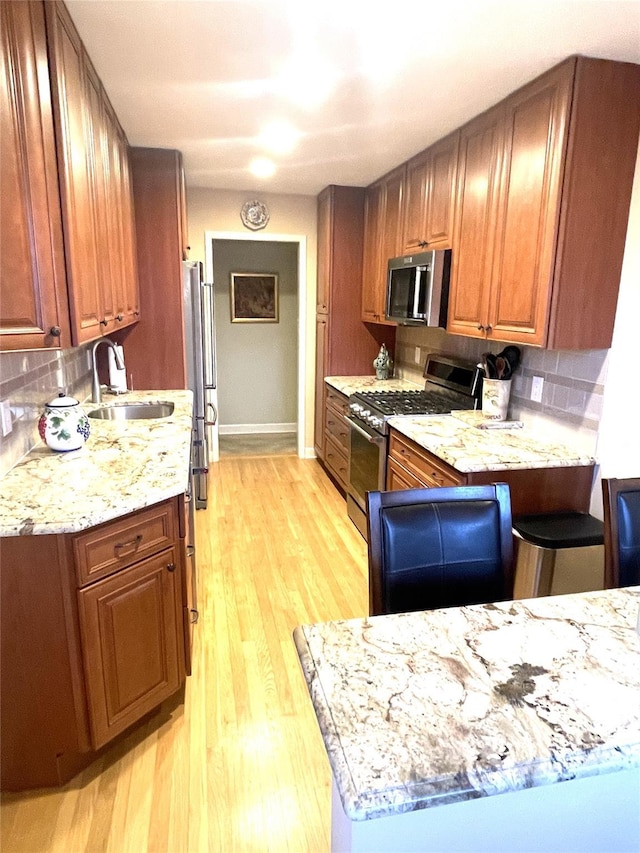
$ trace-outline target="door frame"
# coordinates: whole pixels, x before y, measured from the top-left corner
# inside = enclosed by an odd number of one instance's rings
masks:
[[[260,233],[248,233],[207,230],[205,234],[205,275],[207,281],[213,281],[213,240],[233,240],[298,243],[298,342],[297,377],[298,395],[297,418],[297,454],[299,458],[306,458],[305,436],[306,432],[305,408],[306,396],[306,339],[307,251],[307,235]]]

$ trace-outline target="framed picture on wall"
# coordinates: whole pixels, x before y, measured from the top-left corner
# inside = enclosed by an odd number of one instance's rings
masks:
[[[278,275],[271,273],[231,273],[230,302],[232,323],[279,323]]]

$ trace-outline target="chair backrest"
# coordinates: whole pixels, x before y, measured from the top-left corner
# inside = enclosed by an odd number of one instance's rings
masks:
[[[604,517],[605,588],[615,588],[640,584],[640,478],[614,479],[602,479]]]
[[[511,598],[513,591],[513,551],[510,492],[507,483],[482,486],[445,487],[387,492],[373,491],[367,493],[368,550],[369,558],[369,613],[375,615],[497,601]]]

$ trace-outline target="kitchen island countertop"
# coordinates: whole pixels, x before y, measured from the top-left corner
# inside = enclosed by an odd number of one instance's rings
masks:
[[[474,415],[477,423],[479,412],[461,412],[450,415],[439,415],[408,417],[393,417],[388,421],[388,425],[447,463],[461,473],[491,471],[545,468],[593,466],[596,460],[589,453],[535,434],[530,428],[506,429],[502,428],[484,429],[474,425]]]
[[[91,433],[85,445],[77,451],[54,452],[43,443],[35,448],[1,479],[0,536],[57,534],[77,532],[180,494],[187,490],[190,474],[190,450],[193,396],[191,390],[163,391],[130,392],[116,396],[104,393],[102,405],[168,400],[174,403],[174,413],[163,419],[116,421],[90,419]],[[99,406],[88,401],[82,405],[86,413]]]
[[[635,629],[640,599],[640,587],[299,626],[293,635],[344,811],[353,822],[375,818],[640,767],[640,639]]]

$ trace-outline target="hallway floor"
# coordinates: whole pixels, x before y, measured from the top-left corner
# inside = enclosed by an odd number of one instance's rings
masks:
[[[80,851],[226,853],[327,853],[330,842],[330,769],[291,637],[297,624],[367,615],[367,546],[346,516],[345,503],[315,460],[300,460],[294,455],[260,457],[227,455],[211,470],[210,507],[196,513],[200,619],[196,632],[193,676],[187,680],[185,705],[167,707],[114,746],[63,789],[3,796],[0,847],[4,853],[76,853]]]
[[[263,433],[219,435],[219,442],[220,456],[266,456],[288,454],[297,454],[297,436],[295,432],[290,433]]]

